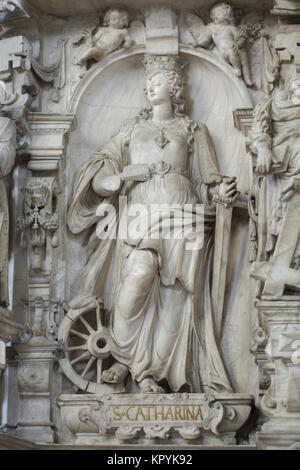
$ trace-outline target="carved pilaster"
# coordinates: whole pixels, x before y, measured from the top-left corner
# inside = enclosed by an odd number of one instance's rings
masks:
[[[0,424],[2,421],[1,412],[4,395],[4,390],[5,386],[4,381],[4,372],[7,366],[8,361],[6,351],[6,343],[10,341],[15,341],[23,330],[23,325],[19,324],[11,319],[11,314],[4,308],[0,307]]]
[[[14,347],[6,347],[6,365],[5,370],[3,373],[3,394],[2,411],[1,430],[8,434],[15,435],[17,425],[19,408],[19,395],[17,383],[17,375],[18,365],[15,358],[16,354]]]
[[[17,432],[19,436],[41,442],[54,442],[53,408],[54,386],[56,382],[54,377],[53,366],[58,343],[52,338],[55,331],[53,317],[50,313],[50,309],[55,307],[50,303],[51,293],[51,278],[53,266],[53,251],[59,244],[57,232],[59,226],[58,222],[57,203],[59,192],[56,177],[30,177],[24,190],[24,214],[18,221],[19,228],[26,235],[29,265],[28,287],[29,307],[31,318],[30,324],[33,336],[28,343],[20,344],[16,346],[18,353],[18,387],[20,395],[20,407]]]

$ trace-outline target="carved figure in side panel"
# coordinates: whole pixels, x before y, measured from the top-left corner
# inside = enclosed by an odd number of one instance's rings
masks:
[[[184,21],[188,31],[189,37],[186,41],[194,47],[210,47],[213,42],[221,56],[226,62],[232,66],[237,76],[243,78],[247,86],[251,87],[253,84],[248,48],[251,40],[257,37],[260,25],[251,25],[243,24],[236,26],[232,6],[222,2],[214,5],[210,10],[210,16],[211,22],[205,25],[201,18],[193,14],[184,14]]]
[[[241,29],[236,26],[231,5],[224,3],[219,3],[210,8],[210,17],[212,21],[208,26],[211,32],[212,39],[221,55],[225,61],[232,65],[237,76],[241,77],[242,75],[248,87],[253,85],[248,52],[246,46],[247,37]]]
[[[4,180],[11,172],[15,163],[16,149],[16,131],[14,122],[10,119],[2,116],[1,107],[0,110],[0,305],[5,306],[5,307],[9,304],[8,283],[8,270],[9,244],[9,214],[7,194]]]
[[[299,222],[300,164],[299,141],[300,103],[300,79],[295,79],[290,82],[287,90],[276,90],[271,98],[267,98],[255,107],[251,147],[252,153],[257,157],[256,172],[259,187],[257,191],[258,231],[258,254],[256,262],[253,266],[252,276],[264,282],[263,294],[279,296],[283,294],[285,285],[298,289],[300,288],[300,274],[298,270],[300,266],[300,226]]]

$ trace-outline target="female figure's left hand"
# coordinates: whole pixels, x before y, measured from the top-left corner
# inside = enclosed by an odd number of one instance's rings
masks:
[[[236,177],[223,177],[222,181],[219,188],[219,195],[223,198],[229,199],[229,198],[233,200],[238,196],[237,186],[237,182]]]

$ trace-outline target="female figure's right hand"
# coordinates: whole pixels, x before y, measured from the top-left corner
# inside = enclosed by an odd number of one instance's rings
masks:
[[[109,196],[120,189],[121,184],[121,180],[119,175],[111,175],[107,176],[97,175],[96,176],[93,181],[92,185],[95,192],[99,195],[103,197],[105,197]]]

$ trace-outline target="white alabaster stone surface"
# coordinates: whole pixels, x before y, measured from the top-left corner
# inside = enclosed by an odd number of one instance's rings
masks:
[[[146,104],[144,94],[145,79],[141,53],[119,61],[113,61],[120,53],[116,52],[111,57],[106,68],[100,63],[83,78],[90,83],[85,91],[80,91],[73,99],[72,111],[75,111],[76,127],[70,136],[67,158],[67,198],[69,206],[72,197],[75,177],[79,169],[91,154],[107,142],[111,136],[115,134],[124,120],[134,117]],[[193,56],[186,47],[182,53],[182,60],[185,64],[184,75],[186,86],[186,111],[189,116],[204,123],[208,126],[216,151],[221,173],[230,176],[237,176],[239,190],[245,192],[250,188],[250,160],[245,150],[245,138],[233,125],[233,110],[237,108],[250,108],[252,103],[241,80],[235,77],[229,67],[222,65],[218,67],[212,63],[214,56],[206,51]],[[225,327],[223,338],[224,359],[232,382],[236,391],[247,391],[251,387],[249,375],[253,362],[249,354],[249,330],[251,326],[251,303],[247,295],[250,291],[247,267],[248,259],[248,220],[246,211],[234,215],[232,231],[231,252],[229,269],[228,292],[225,301]],[[71,299],[78,292],[81,281],[81,271],[85,258],[86,247],[85,242],[87,235],[74,236],[67,230],[66,257],[67,262],[66,277],[66,300]],[[244,362],[241,357],[249,357],[246,371]]]

